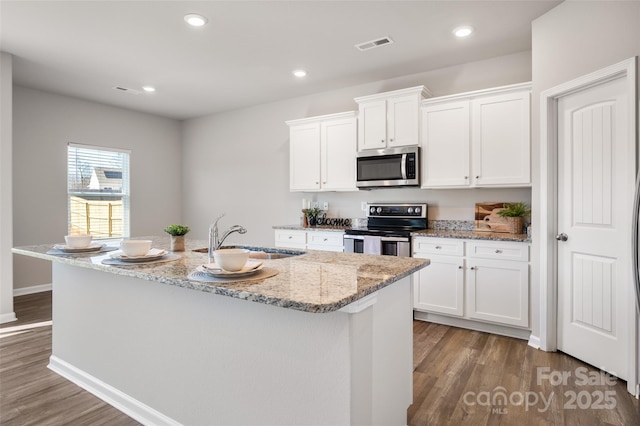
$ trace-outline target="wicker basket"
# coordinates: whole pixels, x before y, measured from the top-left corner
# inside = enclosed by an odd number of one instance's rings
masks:
[[[521,234],[523,233],[524,223],[524,218],[522,217],[506,217],[508,225],[509,233],[514,234]]]

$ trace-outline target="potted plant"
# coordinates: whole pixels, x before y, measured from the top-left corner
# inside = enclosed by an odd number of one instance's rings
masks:
[[[189,226],[184,225],[180,225],[174,224],[168,226],[163,230],[171,236],[171,242],[170,251],[185,251],[185,236],[190,230]]]
[[[499,216],[506,218],[509,226],[509,232],[513,234],[519,234],[523,233],[524,217],[529,217],[531,214],[531,210],[527,203],[521,202],[515,203],[505,203],[503,209],[498,212]]]
[[[317,207],[306,209],[305,208],[305,213],[309,226],[316,226],[317,224],[318,218],[323,212],[324,211]]]

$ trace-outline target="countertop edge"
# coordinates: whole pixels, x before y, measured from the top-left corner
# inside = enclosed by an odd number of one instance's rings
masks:
[[[328,313],[336,311],[412,274],[429,265],[429,259],[418,259],[421,263],[407,269],[403,272],[383,279],[378,283],[339,300],[324,304],[297,301],[280,297],[269,296],[240,289],[235,289],[204,282],[155,274],[135,269],[130,269],[79,260],[93,257],[86,253],[75,255],[61,256],[34,251],[36,247],[41,247],[45,245],[12,248],[12,253],[49,261],[101,271],[118,275],[141,279],[203,292],[245,300],[310,313]],[[309,250],[296,258],[304,261],[306,256],[317,251]]]

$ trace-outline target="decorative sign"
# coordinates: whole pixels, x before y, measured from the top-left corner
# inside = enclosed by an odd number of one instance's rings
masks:
[[[498,212],[504,209],[504,202],[497,202],[493,203],[476,203],[475,212],[475,230],[482,232],[492,232],[509,233],[509,225],[507,219],[498,215]]]
[[[323,216],[318,218],[317,225],[331,226],[340,227],[350,227],[351,225],[351,219],[347,218],[328,218]]]

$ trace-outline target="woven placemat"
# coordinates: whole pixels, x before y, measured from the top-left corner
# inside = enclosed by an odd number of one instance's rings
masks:
[[[139,261],[137,262],[128,262],[113,258],[109,258],[102,260],[102,264],[116,266],[135,266],[148,265],[157,263],[161,263],[173,261],[180,259],[182,257],[179,255],[170,253],[166,255],[159,259],[143,262]]]
[[[278,274],[278,271],[276,269],[268,268],[262,268],[253,275],[238,277],[221,278],[215,277],[211,275],[204,272],[198,271],[193,271],[186,277],[190,280],[205,282],[216,282],[223,283],[245,281],[251,281],[260,280],[272,277]]]
[[[89,256],[117,250],[118,250],[118,247],[109,246],[105,246],[98,250],[78,252],[70,252],[60,249],[52,249],[46,252],[46,254],[53,255],[78,256],[83,256],[81,255]]]

